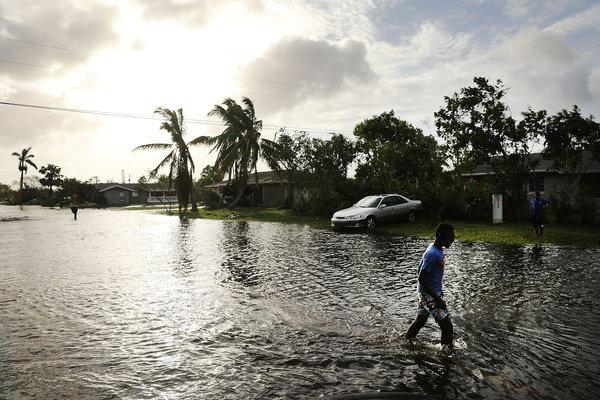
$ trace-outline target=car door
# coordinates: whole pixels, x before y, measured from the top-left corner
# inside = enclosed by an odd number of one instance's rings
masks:
[[[388,222],[393,219],[394,211],[392,196],[387,196],[382,200],[378,210],[378,215],[377,217],[379,221],[384,222]],[[385,203],[385,207],[381,207],[384,205]]]
[[[394,204],[395,202],[394,211],[394,219],[397,220],[401,220],[406,218],[410,209],[410,205],[408,201],[404,198],[401,196],[394,196]]]

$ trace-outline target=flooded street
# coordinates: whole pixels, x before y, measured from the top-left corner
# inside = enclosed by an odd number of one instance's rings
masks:
[[[160,398],[179,399],[308,398],[362,391],[401,391],[444,395],[450,398],[495,399],[572,399],[600,397],[600,307],[600,250],[549,246],[510,246],[456,242],[447,252],[445,292],[456,332],[457,350],[452,354],[439,349],[439,329],[431,318],[412,346],[399,338],[415,316],[416,267],[428,240],[359,233],[342,234],[298,225],[237,221],[189,220],[140,211],[81,210],[75,222],[69,210],[0,207],[0,398]]]

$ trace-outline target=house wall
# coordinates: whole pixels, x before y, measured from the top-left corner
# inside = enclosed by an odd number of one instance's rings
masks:
[[[102,192],[106,199],[108,205],[127,205],[132,204],[132,192],[130,191],[119,188],[113,188]]]
[[[270,185],[263,185],[263,207],[273,207],[280,206],[283,202],[285,198],[285,186],[278,184],[274,184]]]

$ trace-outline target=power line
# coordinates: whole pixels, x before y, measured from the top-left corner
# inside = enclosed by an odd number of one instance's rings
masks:
[[[3,39],[18,42],[37,46],[55,49],[71,52],[84,54],[91,55],[99,55],[97,54],[80,50],[69,49],[69,48],[55,46],[46,44],[29,41],[13,38],[0,35],[0,39]]]
[[[135,119],[156,120],[162,120],[160,117],[137,114],[114,112],[71,108],[20,103],[8,102],[0,101],[0,105],[28,108],[77,113],[86,114],[105,116],[131,118]],[[311,128],[287,127],[290,129],[302,130],[302,131],[322,134],[335,132],[344,133],[337,130],[322,128]],[[190,118],[185,120],[187,123],[214,126],[225,126],[225,123],[207,120]],[[263,128],[269,130],[277,130],[283,127],[279,125],[269,124],[263,124]]]

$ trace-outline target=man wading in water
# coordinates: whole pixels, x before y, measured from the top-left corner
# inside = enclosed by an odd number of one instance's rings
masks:
[[[419,331],[425,324],[430,314],[433,315],[436,321],[440,326],[442,331],[441,340],[442,345],[448,345],[449,348],[453,348],[453,327],[446,304],[443,298],[443,279],[445,263],[445,256],[442,249],[444,247],[449,248],[454,240],[454,228],[451,224],[442,223],[437,226],[436,231],[436,238],[434,242],[428,246],[422,257],[418,267],[418,277],[417,288],[419,300],[417,316],[405,334],[405,338],[409,340],[415,338]]]

